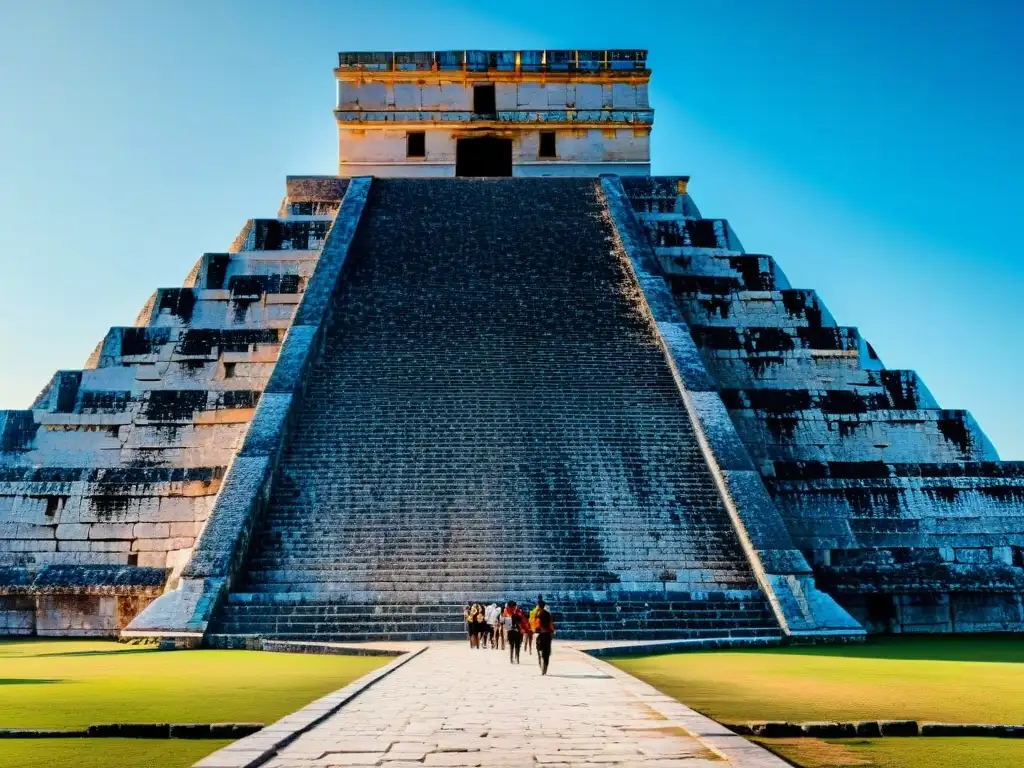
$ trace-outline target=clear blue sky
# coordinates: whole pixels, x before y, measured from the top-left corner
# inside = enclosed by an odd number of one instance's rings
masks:
[[[889,367],[916,368],[944,407],[971,409],[1005,458],[1024,459],[1024,418],[1019,387],[1024,367],[1024,261],[1016,241],[1022,206],[1024,94],[1024,4],[1013,0],[807,2],[552,2],[538,3],[341,1],[27,2],[0,0],[0,259],[0,406],[25,407],[55,369],[79,367],[110,325],[129,324],[155,287],[179,285],[200,253],[225,249],[247,217],[274,215],[288,173],[333,173],[335,154],[332,69],[338,49],[647,47],[654,72],[653,171],[692,174],[692,193],[705,215],[729,218],[748,251],[773,253],[796,286],[816,288],[840,323],[859,326]]]

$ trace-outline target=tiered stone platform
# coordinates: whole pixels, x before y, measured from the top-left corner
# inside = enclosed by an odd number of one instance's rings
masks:
[[[855,328],[840,327],[814,291],[792,288],[772,256],[746,254],[727,222],[703,218],[686,192],[686,178],[622,179],[654,250],[660,273],[666,278],[747,451],[754,460],[796,544],[815,565],[818,579],[872,631],[988,631],[1024,629],[1021,596],[1024,585],[1024,463],[1003,462],[967,411],[941,409],[914,371],[887,370]]]
[[[115,634],[167,585],[174,586],[209,515],[218,490],[276,362],[281,343],[311,275],[346,182],[336,179],[291,181],[278,219],[249,221],[228,252],[204,254],[180,288],[160,288],[146,304],[133,326],[112,328],[81,370],[58,371],[29,410],[0,413],[0,634]]]
[[[599,179],[291,179],[278,219],[250,221],[227,253],[204,255],[181,288],[158,290],[132,326],[112,329],[81,371],[59,371],[30,410],[0,412],[0,632],[111,635],[132,621],[128,634],[237,645],[256,635],[286,639],[444,638],[460,635],[462,602],[549,596],[568,636],[583,638],[855,639],[858,626],[813,579],[873,631],[1024,630],[1024,464],[1002,462],[968,412],[942,409],[913,371],[888,370],[855,328],[839,326],[814,291],[793,288],[770,256],[746,254],[727,222],[702,218],[680,178]]]

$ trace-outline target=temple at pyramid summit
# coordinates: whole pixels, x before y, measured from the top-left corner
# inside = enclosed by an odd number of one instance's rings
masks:
[[[338,176],[289,176],[277,218],[248,220],[226,252],[204,253],[179,286],[158,288],[132,322],[111,329],[80,368],[58,371],[27,410],[0,411],[0,634],[151,638],[168,647],[254,647],[271,640],[439,639],[462,637],[464,602],[546,597],[564,638],[681,640],[711,645],[860,640],[866,633],[1024,631],[1024,464],[1003,462],[967,411],[942,409],[913,371],[887,369],[855,327],[839,326],[815,291],[790,285],[775,257],[745,250],[726,220],[704,218],[687,192],[687,176],[650,176],[650,70],[643,50],[468,51],[340,53],[337,69]]]

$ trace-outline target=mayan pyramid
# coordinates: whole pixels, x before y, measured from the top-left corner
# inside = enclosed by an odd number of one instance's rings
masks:
[[[815,291],[791,287],[772,256],[746,253],[727,221],[702,218],[687,190],[688,177],[651,177],[646,51],[342,52],[337,70],[338,176],[289,176],[277,219],[250,219],[226,253],[204,253],[179,287],[158,289],[131,325],[111,329],[80,370],[59,370],[28,410],[0,411],[0,633],[150,637],[175,646],[243,646],[262,639],[455,638],[461,634],[465,601],[547,596],[567,638],[683,638],[710,644],[859,639],[866,632],[1024,630],[1024,464],[1003,462],[967,411],[941,409],[913,371],[887,369],[855,328],[838,326]]]

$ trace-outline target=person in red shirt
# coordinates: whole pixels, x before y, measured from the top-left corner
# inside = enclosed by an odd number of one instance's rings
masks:
[[[502,625],[509,643],[510,657],[510,663],[520,663],[520,651],[525,629],[528,623],[527,617],[514,600],[508,600],[502,615]]]

